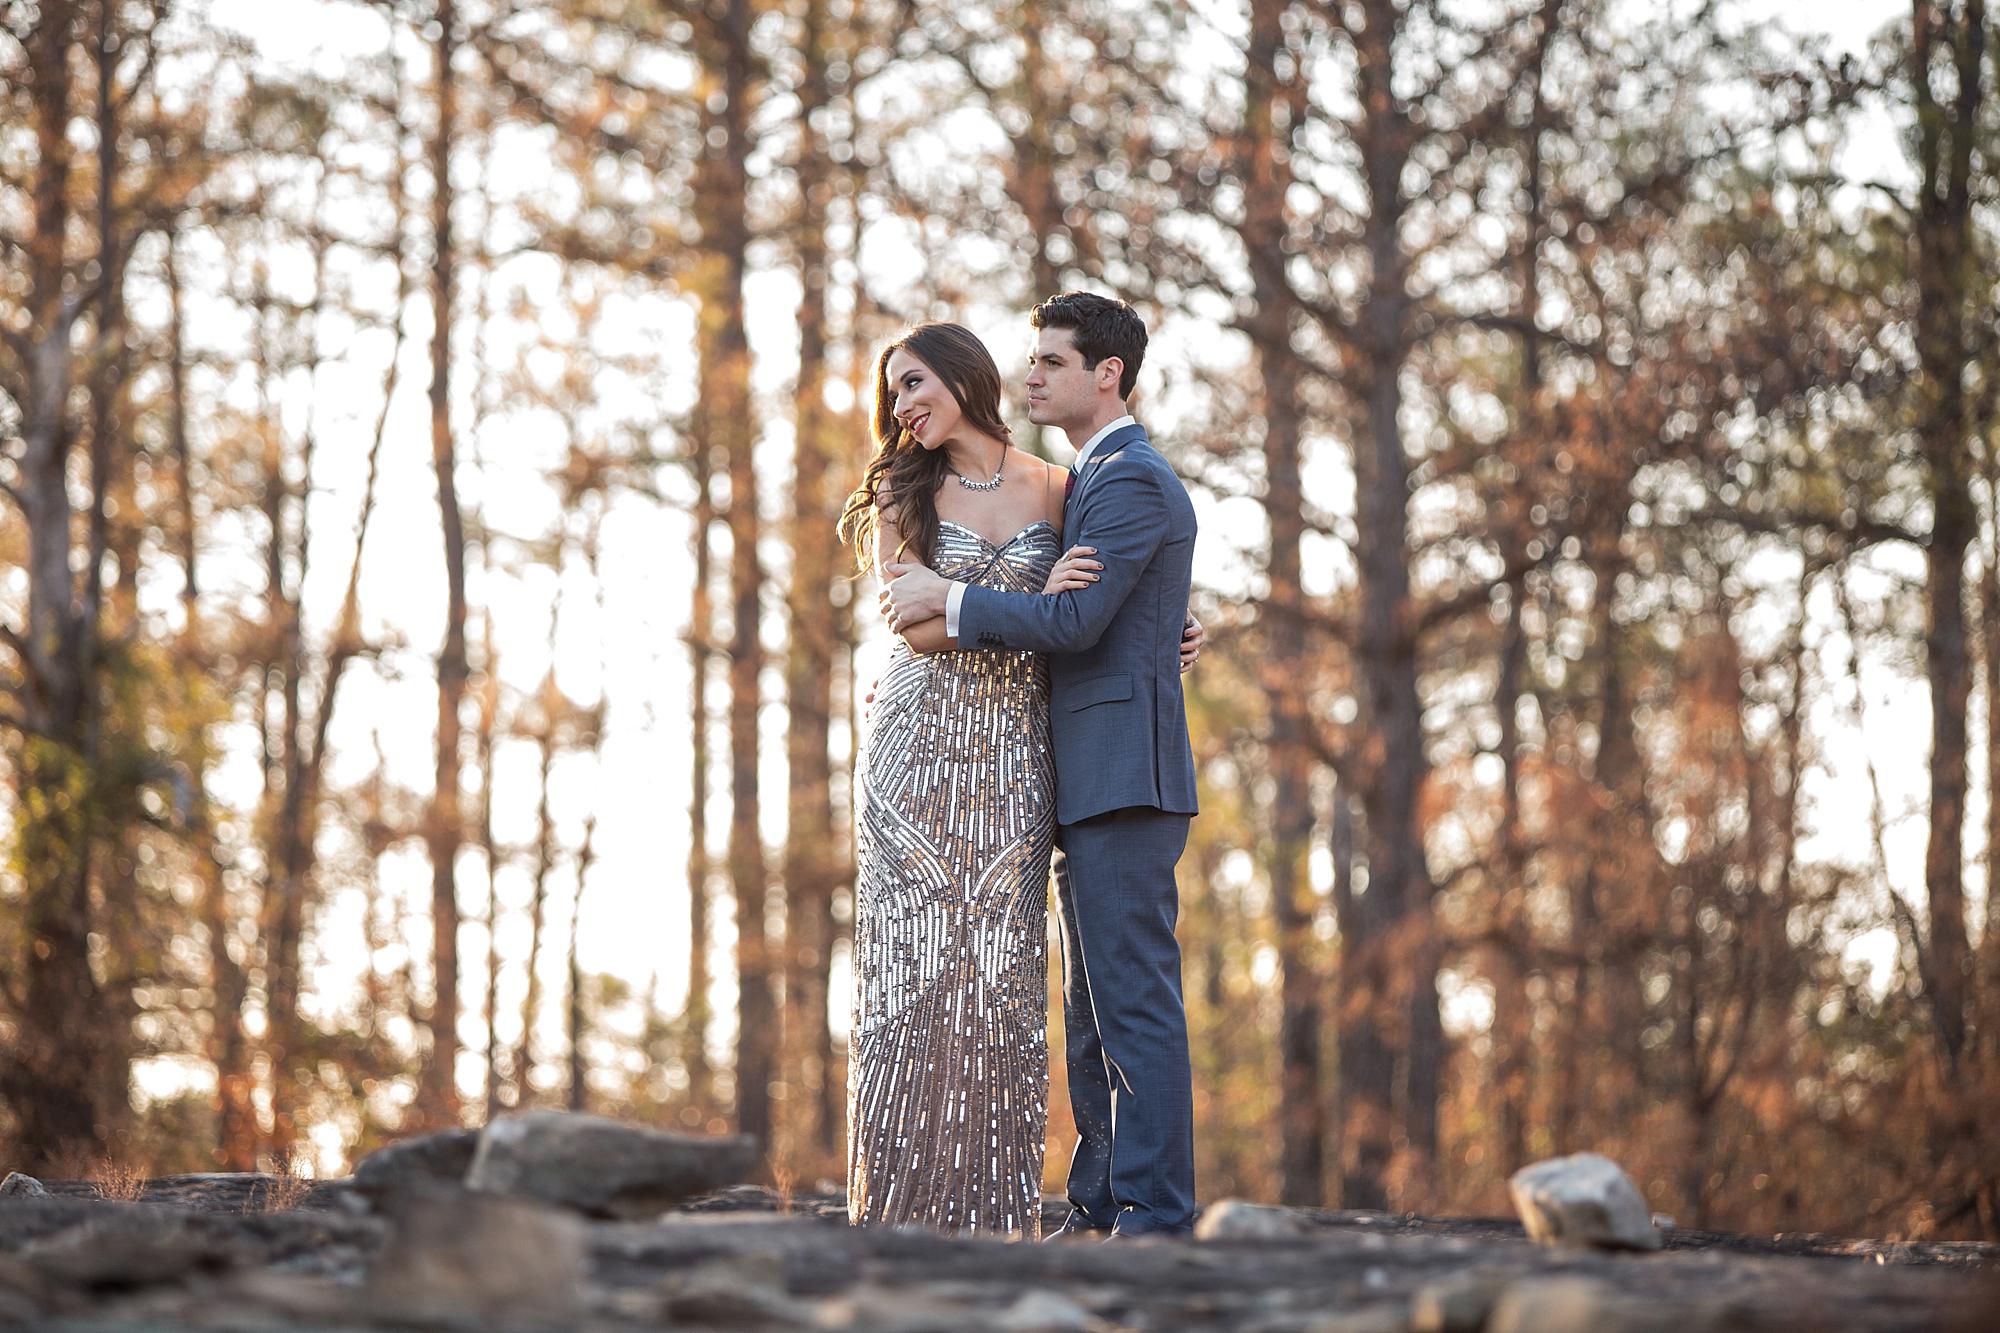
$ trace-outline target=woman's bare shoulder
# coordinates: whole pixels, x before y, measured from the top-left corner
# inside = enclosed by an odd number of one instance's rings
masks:
[[[1057,483],[1065,481],[1070,470],[1052,461],[1043,459],[1033,455],[1027,455],[1041,471],[1040,475],[1046,479],[1051,479]]]
[[[1034,462],[1039,471],[1036,477],[1043,492],[1045,515],[1050,523],[1060,531],[1062,524],[1069,470],[1050,461],[1035,458]]]

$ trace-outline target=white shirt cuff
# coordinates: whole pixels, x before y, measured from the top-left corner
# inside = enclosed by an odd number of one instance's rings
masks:
[[[961,604],[966,591],[966,585],[959,582],[951,582],[948,587],[946,604],[945,623],[947,635],[955,641],[958,636],[958,627]]]

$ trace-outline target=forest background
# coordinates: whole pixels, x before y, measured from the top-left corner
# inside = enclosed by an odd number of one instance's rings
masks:
[[[782,1185],[841,1177],[856,715],[887,638],[832,524],[865,456],[875,350],[914,319],[958,317],[1022,367],[1032,302],[1071,285],[1130,298],[1155,330],[1135,407],[1186,477],[1204,523],[1195,601],[1212,645],[1186,683],[1204,790],[1181,887],[1203,1196],[1492,1214],[1519,1164],[1583,1147],[1617,1156],[1661,1209],[1700,1226],[2000,1238],[2000,722],[1999,40],[1982,0],[1808,6],[1732,0],[996,0],[5,0],[0,41],[0,1162],[64,1175],[287,1167],[329,1175],[393,1136],[544,1105],[759,1136]],[[1068,1135],[1058,1074],[1049,1169],[1059,1180]]]

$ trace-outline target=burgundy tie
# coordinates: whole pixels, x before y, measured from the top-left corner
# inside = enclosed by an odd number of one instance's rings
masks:
[[[1077,483],[1077,476],[1076,472],[1073,468],[1068,475],[1066,480],[1065,491],[1065,497],[1066,503],[1073,494]]]

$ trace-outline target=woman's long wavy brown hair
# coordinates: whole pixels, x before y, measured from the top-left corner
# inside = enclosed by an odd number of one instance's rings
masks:
[[[951,471],[945,449],[927,450],[906,432],[894,414],[894,395],[888,383],[887,361],[899,349],[907,350],[941,379],[970,425],[997,438],[1010,441],[1012,433],[1000,417],[1001,380],[999,370],[987,348],[969,329],[955,323],[926,321],[883,348],[877,360],[872,432],[877,446],[859,484],[844,504],[837,529],[841,540],[853,548],[858,568],[866,571],[872,564],[881,495],[888,493],[902,541],[892,559],[914,551],[923,562],[932,559],[938,533],[937,492]]]

